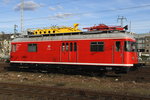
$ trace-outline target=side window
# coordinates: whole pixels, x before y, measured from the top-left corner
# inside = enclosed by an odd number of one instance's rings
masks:
[[[125,46],[124,47],[125,51],[132,52],[136,52],[137,50],[137,44],[135,42],[129,41],[125,41]]]
[[[77,51],[77,43],[74,43],[74,51]]]
[[[65,45],[66,44],[62,43],[62,51],[65,51]]]
[[[115,43],[116,47],[116,51],[120,51],[121,43],[120,41],[116,41],[116,45]]]
[[[28,52],[37,52],[37,44],[28,44]]]
[[[16,44],[13,44],[12,47],[11,51],[12,49],[12,52],[16,52]]]
[[[73,45],[74,44],[70,43],[70,51],[73,51]]]
[[[149,52],[149,50],[146,50],[146,52]]]
[[[91,42],[90,46],[91,45],[90,47],[92,48],[90,48],[91,52],[100,52],[104,51],[104,42]]]
[[[61,46],[62,50],[63,51],[77,51],[77,43],[76,42],[74,43],[62,43],[62,48]]]
[[[66,51],[70,50],[69,49],[69,45],[70,44],[66,43]]]

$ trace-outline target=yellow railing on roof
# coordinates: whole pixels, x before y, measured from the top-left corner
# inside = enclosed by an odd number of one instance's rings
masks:
[[[40,29],[34,30],[32,31],[34,35],[47,34],[51,34],[64,33],[71,33],[76,32],[80,32],[82,31],[78,29],[78,25],[80,24],[74,24],[74,27],[68,27],[64,26],[60,27],[56,26],[51,27],[48,29]]]

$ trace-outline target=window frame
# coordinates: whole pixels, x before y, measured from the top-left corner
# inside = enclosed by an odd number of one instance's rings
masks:
[[[137,43],[133,41],[124,41],[124,51],[129,52],[137,52]]]
[[[121,51],[121,41],[116,41],[115,44],[115,49],[117,52]],[[117,44],[118,42],[119,44],[120,45]]]
[[[65,48],[65,43],[62,43],[62,52],[64,52],[66,47]]]
[[[105,45],[104,41],[93,41],[91,42],[90,43],[90,51],[93,52],[104,52],[105,50],[104,49]]]
[[[66,46],[65,50],[68,51],[69,51],[69,43],[64,44],[66,45]]]
[[[70,46],[70,51],[73,51],[73,43],[71,41]]]
[[[74,43],[73,49],[76,53],[77,49],[77,43],[75,41]]]
[[[38,50],[38,45],[35,43],[31,43],[29,44],[28,45],[28,52],[37,52]]]

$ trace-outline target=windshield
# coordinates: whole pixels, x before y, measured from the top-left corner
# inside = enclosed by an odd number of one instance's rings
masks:
[[[132,52],[137,52],[137,47],[136,42],[129,41],[125,41],[125,48],[124,46],[125,51]]]

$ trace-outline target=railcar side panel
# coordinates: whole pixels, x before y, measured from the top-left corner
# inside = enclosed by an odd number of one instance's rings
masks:
[[[113,41],[111,40],[88,40],[86,41],[79,41],[78,44],[78,49],[79,47],[78,54],[78,61],[81,63],[85,63],[83,62],[90,63],[112,63],[112,58],[111,45],[110,47],[111,43],[112,42],[108,43],[109,41]],[[101,42],[105,43],[103,45],[103,49],[102,51],[98,51],[94,50],[96,51],[91,51],[91,43],[94,42]]]

